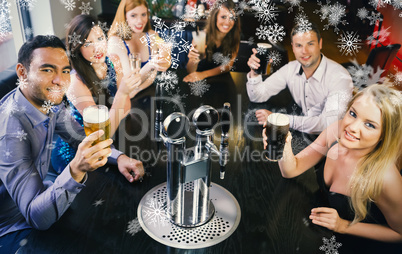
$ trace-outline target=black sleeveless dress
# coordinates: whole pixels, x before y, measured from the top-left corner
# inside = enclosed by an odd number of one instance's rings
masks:
[[[360,253],[364,254],[373,253],[402,254],[402,243],[387,243],[354,236],[335,233],[336,238],[336,242],[343,244],[338,250],[339,254]],[[348,201],[349,197],[339,193],[331,192],[329,187],[325,185],[324,176],[324,169],[326,158],[317,165],[316,175],[322,198],[321,206],[328,207],[336,209],[340,217],[347,220],[352,221],[354,217],[354,212]],[[372,202],[370,202],[367,216],[361,223],[369,223],[387,225],[386,219],[378,207]]]

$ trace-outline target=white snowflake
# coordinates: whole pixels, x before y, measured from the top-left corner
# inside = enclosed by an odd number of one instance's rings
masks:
[[[65,5],[65,7],[68,11],[72,11],[76,8],[76,4],[74,0],[65,0],[63,4]]]
[[[379,13],[371,12],[371,15],[366,18],[371,22],[368,24],[373,25],[377,23],[375,22],[380,22],[384,20],[381,17],[381,13],[377,12]]]
[[[77,35],[75,31],[72,35],[68,35],[68,39],[70,44],[71,42],[74,47],[78,44],[81,44],[82,42],[80,40],[81,35]]]
[[[250,45],[250,46],[255,44],[255,41],[253,37],[251,37],[247,40],[247,44]]]
[[[6,102],[7,103],[2,105],[2,114],[9,115],[7,116],[11,116],[15,113],[19,111],[19,108],[16,102],[12,100],[9,100]]]
[[[107,22],[104,22],[98,21],[98,25],[106,35],[109,29],[108,25],[107,27]]]
[[[212,57],[214,63],[220,65],[221,72],[222,71],[224,71],[227,66],[229,66],[231,60],[230,56],[225,56],[221,53],[217,52],[219,53],[214,53]]]
[[[201,97],[208,91],[210,86],[205,79],[203,80],[202,80],[190,83],[189,84],[191,91],[191,93],[192,95]]]
[[[303,12],[298,13],[295,18],[295,23],[297,27],[297,32],[299,32],[304,33],[312,30],[312,24],[308,19],[307,15]]]
[[[143,211],[144,215],[143,218],[145,223],[146,222],[154,225],[154,227],[166,226],[169,222],[169,219],[167,218],[166,211],[166,202],[164,205],[164,203],[153,198],[149,198],[146,202],[146,206],[143,207]]]
[[[395,65],[394,70],[395,70],[395,74],[391,73],[390,72],[389,76],[391,80],[392,78],[394,85],[399,86],[401,86],[402,84],[402,71],[401,73]]]
[[[168,94],[171,96],[171,101],[173,104],[173,108],[176,109],[180,109],[180,107],[184,107],[186,106],[184,102],[183,104],[183,99],[187,98],[189,96],[186,94],[181,94],[179,88],[177,88],[175,94],[171,93]]]
[[[262,1],[260,1],[255,3],[257,4],[252,8],[256,10],[255,17],[258,17],[258,21],[260,21],[264,24],[268,22],[274,22],[275,19],[276,21],[276,16],[278,16],[277,12],[277,7],[275,7],[275,4],[268,1],[269,2]]]
[[[279,42],[283,40],[283,36],[287,35],[286,34],[283,26],[279,26],[276,22],[274,25],[274,26],[269,25],[268,28],[268,40],[272,42],[273,43],[277,43],[279,40]]]
[[[101,88],[102,89],[107,89],[109,85],[109,81],[106,77],[105,79],[98,81],[94,81],[94,85]]]
[[[167,91],[171,90],[175,88],[175,85],[177,85],[179,80],[177,75],[176,73],[169,70],[170,71],[164,72],[163,72],[159,75],[156,77],[157,83]]]
[[[385,79],[381,77],[381,73],[382,74],[384,70],[379,69],[375,70],[370,66],[363,64],[365,65],[359,65],[356,60],[355,58],[353,61],[352,59],[353,66],[348,67],[348,70],[352,78],[354,86],[359,90],[363,89],[364,88],[369,85],[381,82]]]
[[[317,4],[321,6],[320,10],[315,10],[314,13],[316,13],[320,15],[321,22],[322,21],[327,20],[327,24],[324,25],[324,30],[325,30],[329,29],[330,25],[334,27],[334,32],[338,34],[339,30],[338,25],[341,24],[346,25],[347,21],[346,20],[342,20],[345,15],[346,17],[346,8],[345,6],[338,3],[338,2],[333,5],[330,5],[330,0],[327,0],[327,3],[324,5],[320,2]]]
[[[392,3],[392,4],[394,8],[394,10],[401,10],[402,8],[402,0],[393,0]]]
[[[248,7],[248,5],[245,1],[241,1],[240,4],[239,2],[235,9],[236,16],[239,16],[244,14],[244,9],[245,11]]]
[[[300,5],[302,0],[283,0],[284,3],[288,3],[290,4],[290,8],[289,6],[288,11],[289,13],[293,11],[293,7],[298,7],[300,11],[302,9],[304,8]],[[305,3],[308,0],[304,0]]]
[[[370,0],[369,3],[371,5],[375,8],[377,9],[378,8],[383,8],[387,5],[386,4],[383,0]]]
[[[285,36],[286,33],[283,31],[284,27],[283,26],[279,26],[276,22],[274,25],[274,26],[271,25],[267,26],[269,27],[260,25],[260,27],[256,29],[256,34],[259,40],[260,39],[265,40],[267,39],[273,43],[284,40],[282,36]]]
[[[344,53],[347,57],[348,55],[352,56],[352,54],[354,55],[359,52],[358,49],[360,49],[362,44],[364,44],[360,42],[362,41],[357,34],[357,32],[348,32],[341,34],[341,38],[338,38],[338,41],[341,41],[335,44],[341,44],[336,47],[340,48],[340,52],[344,55]]]
[[[20,7],[24,8],[28,10],[32,10],[33,9],[35,4],[37,0],[17,0],[20,6]]]
[[[368,17],[369,13],[367,9],[363,7],[363,8],[358,9],[357,16],[358,17],[362,20],[366,19]]]
[[[90,2],[86,3],[82,2],[82,6],[81,6],[78,8],[82,11],[81,14],[84,14],[89,15],[91,10],[92,10],[94,9],[90,6]]]
[[[157,17],[153,17],[155,25],[155,31],[160,35],[162,39],[165,43],[161,45],[169,45],[169,48],[163,49],[161,50],[168,50],[171,54],[171,59],[166,59],[171,62],[171,67],[175,69],[179,67],[179,59],[182,54],[187,55],[192,46],[191,41],[186,41],[188,40],[183,39],[183,31],[187,23],[183,21],[177,21],[173,23],[170,27],[166,25],[164,21]],[[153,46],[154,38],[150,38],[150,44],[147,39],[144,35],[143,37],[140,38],[140,41],[148,46]]]
[[[0,12],[0,42],[7,38],[8,35],[11,34],[11,26],[9,14],[9,9],[1,9]],[[5,6],[0,6],[2,8]]]
[[[49,100],[48,101],[44,101],[44,104],[42,106],[42,110],[46,112],[46,114],[48,114],[55,109],[54,102],[53,102]]]
[[[27,135],[28,134],[23,131],[25,130],[20,129],[22,130],[18,130],[16,134],[16,136],[20,141],[25,140],[26,140]]]
[[[102,199],[98,199],[100,200],[96,200],[93,204],[96,208],[97,207],[101,205],[104,205],[102,204],[106,201]]]
[[[322,238],[323,242],[323,245],[318,248],[322,251],[325,251],[325,254],[339,254],[338,249],[338,248],[342,246],[342,244],[341,243],[337,243],[336,240],[336,239],[334,234],[330,239],[328,239],[324,237]]]
[[[30,38],[33,34],[33,29],[31,27],[27,27],[24,29],[24,33],[26,38]]]
[[[273,50],[269,52],[267,58],[271,60],[271,65],[274,66],[279,66],[281,62],[282,58],[281,60],[281,55],[278,50]]]
[[[53,142],[51,143],[47,145],[46,144],[46,149],[52,150],[56,147],[55,142]]]
[[[61,89],[53,89],[49,91],[49,96],[51,100],[52,101],[56,101],[62,99],[65,93],[66,89],[65,87]]]
[[[139,223],[138,218],[134,219],[130,221],[129,221],[126,232],[130,234],[132,236],[133,236],[137,233],[142,230],[142,229]]]
[[[376,45],[380,45],[387,41],[388,37],[390,34],[390,32],[388,30],[391,28],[389,27],[387,28],[379,30],[381,31],[376,31],[366,39],[367,43],[367,45],[371,45],[372,44]]]
[[[13,151],[10,151],[8,148],[5,152],[5,154],[4,154],[6,158],[10,158],[12,155]]]

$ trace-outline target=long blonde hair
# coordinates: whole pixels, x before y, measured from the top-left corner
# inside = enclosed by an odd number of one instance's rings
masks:
[[[147,32],[151,30],[151,26],[149,18],[150,18],[150,13],[147,1],[145,0],[121,0],[121,1],[116,12],[116,14],[107,37],[117,36],[123,39],[123,40],[127,40],[131,39],[132,31],[127,23],[126,18],[126,13],[131,10],[137,7],[142,5],[147,8],[148,21],[144,28],[144,32]]]
[[[382,189],[384,176],[386,169],[394,166],[401,152],[402,144],[402,101],[401,92],[384,85],[375,84],[368,87],[356,94],[350,102],[348,106],[349,109],[355,100],[363,95],[371,95],[381,112],[382,129],[379,142],[375,148],[369,153],[360,159],[357,168],[352,175],[349,183],[351,188],[350,203],[354,210],[355,216],[352,223],[356,223],[363,220],[367,215],[370,203],[376,201],[381,193]]]

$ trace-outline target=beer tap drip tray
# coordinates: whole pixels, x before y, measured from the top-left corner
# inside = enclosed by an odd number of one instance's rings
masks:
[[[139,222],[143,230],[151,237],[155,240],[165,245],[176,248],[185,249],[197,249],[212,246],[221,242],[229,237],[236,229],[240,221],[241,214],[240,207],[237,201],[231,193],[221,186],[214,183],[211,184],[210,191],[210,199],[215,207],[215,213],[208,222],[200,226],[190,228],[177,226],[170,221],[166,213],[166,204],[167,186],[165,182],[148,191],[144,196],[140,202],[137,213]],[[192,181],[184,186],[188,190],[192,190]]]

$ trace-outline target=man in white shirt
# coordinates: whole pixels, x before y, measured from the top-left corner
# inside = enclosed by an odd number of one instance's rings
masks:
[[[313,134],[318,134],[324,130],[330,124],[340,119],[352,94],[353,83],[348,71],[339,64],[327,58],[321,53],[322,45],[322,39],[319,31],[315,24],[311,24],[310,30],[296,26],[292,29],[291,36],[291,41],[292,47],[296,60],[290,62],[271,75],[263,82],[262,77],[254,72],[260,65],[260,59],[256,57],[257,50],[253,49],[253,55],[249,58],[248,65],[251,69],[247,76],[248,80],[247,85],[247,91],[251,102],[264,102],[284,89],[288,87],[293,99],[302,110],[303,116],[289,115],[290,123],[290,128],[301,132]],[[256,110],[256,116],[260,124],[264,123],[271,111],[264,109]]]

